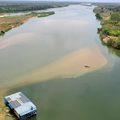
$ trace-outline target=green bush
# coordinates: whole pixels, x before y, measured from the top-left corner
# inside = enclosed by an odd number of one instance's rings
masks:
[[[118,49],[120,49],[120,38],[116,39],[118,40],[113,40],[112,46]]]
[[[118,12],[112,14],[110,19],[113,21],[119,22],[120,20],[120,13],[116,13]]]
[[[102,18],[102,16],[98,13],[97,12],[96,17],[97,19],[101,20]]]
[[[120,30],[112,30],[111,32],[110,30],[110,35],[115,36],[120,36]]]
[[[109,35],[110,34],[110,30],[106,28],[103,28],[102,33],[103,34],[105,35]]]
[[[0,31],[0,35],[4,35],[5,33],[5,31]]]

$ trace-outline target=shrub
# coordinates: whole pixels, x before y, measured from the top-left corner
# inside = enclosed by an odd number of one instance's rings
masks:
[[[113,21],[119,22],[120,20],[120,14],[118,13],[114,13],[112,14],[110,19]]]
[[[112,30],[111,32],[110,30],[110,35],[115,36],[120,36],[120,30]]]
[[[105,28],[102,30],[102,34],[107,35],[111,34],[110,33],[109,29]]]
[[[101,20],[102,18],[102,16],[98,13],[97,12],[96,17],[97,19]]]

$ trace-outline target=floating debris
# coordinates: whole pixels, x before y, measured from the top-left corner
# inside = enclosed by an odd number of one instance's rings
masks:
[[[88,65],[84,66],[86,68],[90,68],[90,66],[86,66]]]

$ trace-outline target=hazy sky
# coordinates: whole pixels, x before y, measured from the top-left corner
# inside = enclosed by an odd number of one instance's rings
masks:
[[[84,1],[89,2],[120,2],[120,0],[5,0],[8,1],[73,1],[86,2]],[[4,0],[0,0],[1,1],[6,1]]]

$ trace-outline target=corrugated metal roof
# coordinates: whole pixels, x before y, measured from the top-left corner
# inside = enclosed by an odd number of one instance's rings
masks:
[[[20,92],[13,94],[5,97],[5,101],[6,99],[9,104],[10,108],[14,109],[20,116],[22,116],[32,111],[36,110],[36,106],[21,92]]]
[[[32,102],[27,102],[26,104],[15,109],[15,111],[21,115],[22,117],[25,113],[26,114],[37,109],[36,108],[33,103],[32,105]]]

